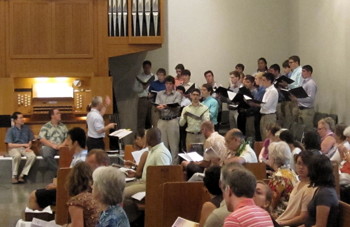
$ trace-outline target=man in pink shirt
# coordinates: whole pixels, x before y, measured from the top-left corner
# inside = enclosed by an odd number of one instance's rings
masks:
[[[254,175],[250,171],[243,169],[237,169],[233,171],[228,168],[222,167],[220,180],[221,182],[221,187],[223,191],[223,196],[227,206],[228,211],[232,212],[225,220],[224,227],[272,227],[274,226],[269,214],[264,210],[256,205],[253,200],[253,197],[255,193],[256,185],[256,180]]]

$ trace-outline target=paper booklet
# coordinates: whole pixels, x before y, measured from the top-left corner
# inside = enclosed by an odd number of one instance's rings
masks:
[[[146,194],[146,192],[139,192],[131,196],[133,198],[139,201],[140,201],[145,198]]]
[[[117,138],[121,139],[132,133],[132,131],[128,129],[120,129],[118,130],[113,132],[108,135],[110,136],[119,137]]]
[[[195,222],[182,218],[183,217],[178,217],[175,221],[173,225],[171,226],[174,227],[198,227],[199,225],[200,224]]]
[[[260,104],[260,103],[264,103],[264,102],[256,100],[246,95],[244,95],[244,100],[247,101],[252,101],[252,102]]]
[[[145,151],[148,151],[148,147],[137,151],[131,152],[132,155],[137,165],[139,165],[140,159],[142,155]]]
[[[203,157],[199,154],[196,152],[189,152],[187,153],[179,153],[178,155],[187,161],[195,161],[193,162],[202,161],[203,159]]]

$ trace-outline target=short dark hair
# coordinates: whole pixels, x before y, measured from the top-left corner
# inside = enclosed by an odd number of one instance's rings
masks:
[[[319,150],[321,149],[320,145],[321,143],[321,139],[318,133],[314,131],[308,131],[304,134],[304,138],[303,140],[304,146],[306,150]]]
[[[286,60],[282,63],[282,67],[285,68],[290,68],[288,59]]]
[[[138,129],[135,134],[134,137],[135,140],[138,136],[139,137],[143,138],[145,135],[145,129]]]
[[[166,76],[165,81],[165,83],[169,82],[173,84],[175,84],[175,80],[174,77],[173,77],[169,75],[170,76]]]
[[[204,76],[206,76],[206,74],[211,73],[212,75],[213,76],[214,76],[213,72],[210,70],[208,70],[204,72]]]
[[[156,74],[161,73],[165,75],[166,75],[166,70],[163,68],[159,68],[156,73]]]
[[[299,56],[294,55],[288,58],[290,59],[287,60],[291,60],[295,62],[298,62],[299,66],[300,64],[300,60]]]
[[[100,149],[93,149],[91,150],[90,150],[87,156],[88,157],[93,156],[91,155],[95,155],[96,161],[99,166],[108,166],[110,163],[110,159],[108,155],[104,150]]]
[[[175,71],[177,69],[180,69],[182,71],[185,69],[183,64],[179,63],[181,64],[177,64],[175,67]]]
[[[334,132],[336,136],[337,136],[343,141],[347,140],[346,139],[346,137],[343,133],[345,129],[346,128],[348,127],[344,124],[337,124],[335,127],[335,128]]]
[[[267,73],[269,72],[265,73],[262,75],[264,77],[272,83],[274,82],[275,78],[275,76],[271,73]]]
[[[280,72],[280,66],[277,64],[272,64],[269,68],[274,70],[275,71]]]
[[[332,164],[330,160],[327,156],[323,155],[318,155],[313,159],[309,168],[310,186],[315,187],[323,186],[326,187],[335,187],[335,178],[333,174],[333,169]]]
[[[58,108],[51,108],[53,109],[49,109],[48,114],[48,115],[50,119],[53,114],[54,116],[54,110],[58,110]]]
[[[221,168],[220,166],[215,166],[215,165],[206,169],[204,178],[203,179],[204,184],[205,186],[208,190],[210,194],[215,195],[222,195],[222,191],[219,185]]]
[[[313,73],[313,69],[311,65],[306,65],[302,67],[302,69],[307,71]]]
[[[182,75],[186,75],[191,76],[191,74],[190,70],[186,69],[182,70],[181,76]]]
[[[85,130],[79,127],[74,127],[76,128],[71,129],[68,131],[68,135],[69,135],[73,143],[74,143],[76,140],[81,148],[85,148],[86,144],[86,135]]]
[[[245,75],[244,80],[247,80],[251,82],[252,83],[256,82],[255,81],[255,78],[251,75]]]
[[[238,63],[235,67],[235,69],[240,68],[242,68],[242,71],[244,71],[245,67],[242,63]]]
[[[227,178],[223,179],[225,184],[230,187],[231,191],[238,197],[240,197],[253,198],[256,188],[256,179],[254,175],[248,170],[244,169],[237,169],[227,174]]]
[[[201,92],[200,89],[196,88],[192,90],[194,91],[191,92],[191,94],[195,92],[199,93],[200,96]]]
[[[177,90],[181,90],[184,94],[185,92],[185,88],[184,87],[180,85],[181,86],[177,86],[176,89]]]
[[[68,175],[66,183],[66,188],[70,196],[74,196],[86,191],[91,192],[92,176],[92,171],[89,165],[82,161],[75,164],[75,165],[71,170]]]
[[[238,71],[234,70],[235,71],[232,71],[228,74],[231,76],[232,75],[237,78],[240,78],[240,73]]]
[[[19,115],[23,114],[20,112],[14,112],[11,116],[11,117],[13,120],[17,120],[18,116]]]
[[[142,65],[143,65],[143,67],[146,65],[152,66],[152,65],[151,61],[147,60],[145,60]]]
[[[213,88],[210,84],[206,83],[207,84],[203,84],[202,87],[206,88],[211,95],[213,92]]]
[[[284,141],[288,144],[294,144],[294,140],[295,142],[293,134],[288,130],[285,130],[281,132],[279,136],[279,138],[283,141]]]
[[[161,144],[161,131],[157,128],[152,128],[148,130],[146,134],[146,138],[147,144],[148,145],[152,147],[158,145],[160,142]]]

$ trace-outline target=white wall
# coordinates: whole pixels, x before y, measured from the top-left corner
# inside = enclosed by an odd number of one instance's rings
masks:
[[[346,0],[310,0],[306,1],[302,0],[292,1],[290,13],[290,33],[291,53],[298,54],[301,58],[301,65],[308,64],[313,65],[314,71],[314,78],[318,85],[317,103],[316,109],[321,112],[338,114],[339,118],[339,122],[350,124],[350,116],[349,112],[350,100],[350,86],[348,62],[350,59],[350,17],[349,13],[350,7],[350,1]]]
[[[250,74],[256,71],[258,58],[265,57],[269,64],[277,63],[281,64],[289,55],[288,28],[288,9],[286,0],[172,0],[168,0],[168,30],[169,66],[173,74],[175,65],[180,62],[184,64],[186,68],[190,69],[193,75],[191,80],[199,84],[203,84],[204,80],[203,73],[209,69],[213,70],[217,81],[226,86],[228,85],[228,73],[233,70],[236,63],[243,63],[246,67],[245,73]]]

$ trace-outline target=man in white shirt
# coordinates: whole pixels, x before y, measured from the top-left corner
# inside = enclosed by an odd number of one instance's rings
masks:
[[[116,125],[116,123],[109,123],[109,124],[105,126],[103,116],[105,112],[107,107],[110,105],[111,101],[109,97],[107,96],[105,100],[105,104],[103,104],[103,101],[101,96],[95,96],[92,100],[91,105],[91,109],[87,116],[88,133],[87,144],[88,151],[95,148],[101,149],[105,149],[104,139],[105,135],[105,132],[108,132],[108,130],[113,129]]]
[[[151,70],[152,65],[150,61],[147,60],[143,62],[143,72],[136,76],[135,83],[134,81],[133,91],[137,94],[138,98],[137,117],[137,128],[138,130],[147,129],[151,127],[151,113],[152,105],[148,97],[149,95],[149,87],[151,82],[154,81],[155,77]]]
[[[273,83],[274,81],[274,75],[270,73],[265,73],[262,77],[262,84],[266,89],[261,104],[258,104],[250,102],[248,103],[252,106],[256,106],[261,107],[260,110],[261,117],[260,124],[260,130],[262,138],[263,141],[266,137],[266,126],[271,123],[275,123],[277,119],[276,118],[276,111],[278,100],[278,92]]]

